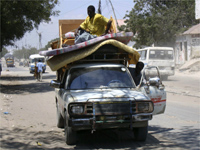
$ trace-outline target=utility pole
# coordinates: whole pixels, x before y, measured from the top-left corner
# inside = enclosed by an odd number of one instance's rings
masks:
[[[41,38],[42,40],[42,34],[41,33],[43,32],[40,32],[40,33],[36,31],[39,36],[39,49],[43,48],[42,47]]]
[[[99,0],[99,2],[98,13],[101,14],[101,0]]]

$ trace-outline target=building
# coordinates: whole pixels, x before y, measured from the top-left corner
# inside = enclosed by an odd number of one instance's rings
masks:
[[[177,36],[175,46],[175,50],[176,64],[184,64],[185,62],[194,58],[200,57],[200,24],[199,24],[192,26],[192,27],[183,33]]]

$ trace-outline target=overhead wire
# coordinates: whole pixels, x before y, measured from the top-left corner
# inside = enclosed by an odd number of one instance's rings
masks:
[[[106,0],[106,4],[105,2],[102,8],[104,9],[102,9],[102,13],[103,15],[108,17],[108,15],[109,17],[111,13],[112,14],[109,8],[109,6],[107,2],[107,0]]]
[[[122,4],[122,1],[117,1],[117,4],[115,0],[114,2],[112,1],[115,12],[115,14],[116,12],[118,16],[120,16],[120,18],[123,18],[124,16],[123,17],[119,11],[117,11],[119,10],[114,8],[123,8],[121,7],[126,8],[128,8],[126,7],[131,5],[129,4],[132,4],[134,8],[134,4],[132,1],[132,3],[125,1],[124,0]],[[128,10],[126,11],[130,11],[132,10]],[[107,0],[107,1],[108,1],[109,0]],[[119,18],[119,17],[118,17],[118,18]]]
[[[89,2],[77,7],[73,9],[68,11],[61,14],[59,15],[61,16],[66,14],[70,12],[80,8],[88,4],[89,3],[90,3],[94,0],[89,1]]]

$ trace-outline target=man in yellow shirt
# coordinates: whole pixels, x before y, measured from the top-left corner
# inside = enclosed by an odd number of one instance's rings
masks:
[[[75,42],[76,45],[76,39],[79,40],[77,39],[81,37],[77,37],[78,34],[81,29],[80,35],[78,36],[81,36],[83,32],[86,35],[82,35],[84,36],[84,39],[78,41],[78,43],[97,37],[97,36],[101,36],[107,34],[111,26],[112,21],[108,19],[100,14],[96,14],[95,11],[95,7],[91,5],[87,8],[87,10],[88,16],[82,24],[76,29],[75,34],[76,37]],[[87,34],[89,33],[90,35]],[[88,38],[89,35],[89,39]]]

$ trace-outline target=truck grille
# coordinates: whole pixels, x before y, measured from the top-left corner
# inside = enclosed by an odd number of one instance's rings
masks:
[[[92,104],[93,103],[88,104],[86,108],[87,115],[94,115],[93,113],[96,115],[124,115],[132,113],[133,115],[136,111],[136,103],[134,101],[120,102],[116,101],[118,102],[96,102]],[[93,111],[93,107],[94,108],[94,112]]]

